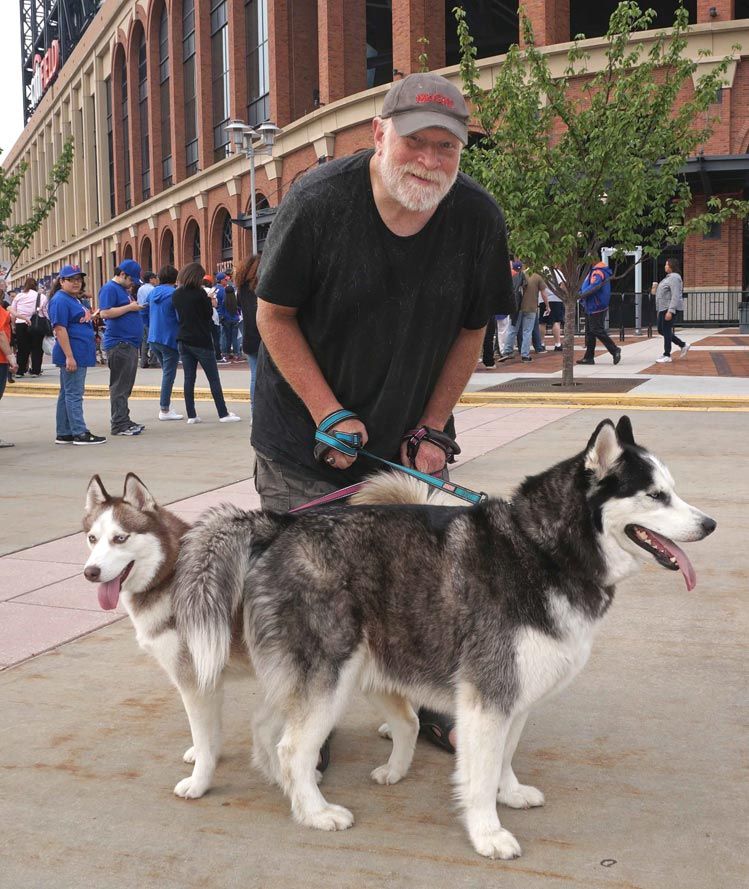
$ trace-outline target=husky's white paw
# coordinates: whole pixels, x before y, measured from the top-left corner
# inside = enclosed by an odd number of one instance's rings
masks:
[[[378,734],[383,738],[387,739],[392,740],[392,734],[388,722],[381,724],[378,730]]]
[[[543,806],[545,802],[544,794],[538,789],[532,786],[526,785],[518,785],[512,790],[505,792],[500,788],[497,798],[499,802],[511,808],[518,809],[524,809]]]
[[[194,746],[189,747],[183,755],[183,762],[190,764],[194,764],[195,760],[195,750]]]
[[[194,799],[202,797],[210,787],[209,781],[195,779],[193,775],[178,782],[174,789],[174,794],[185,799]]]
[[[336,805],[328,804],[325,808],[311,813],[300,819],[305,826],[328,831],[344,830],[352,826],[354,822],[354,818],[352,813],[344,807]]]
[[[391,766],[389,763],[383,765],[374,769],[371,773],[371,778],[377,783],[381,785],[391,785],[399,782],[404,777],[404,773]]]
[[[511,833],[503,828],[496,830],[484,832],[478,832],[471,837],[475,850],[481,855],[494,859],[510,860],[521,856],[522,852],[520,845]]]

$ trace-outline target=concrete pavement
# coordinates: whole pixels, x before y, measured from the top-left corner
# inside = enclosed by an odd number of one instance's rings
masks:
[[[0,434],[17,445],[2,452],[0,595],[0,750],[0,887],[249,887],[458,886],[731,889],[747,882],[746,784],[740,761],[748,708],[743,653],[747,631],[745,543],[749,530],[746,440],[749,422],[743,411],[642,409],[632,416],[636,435],[668,463],[682,495],[718,519],[716,534],[688,548],[698,574],[698,588],[688,595],[679,577],[654,567],[621,586],[588,666],[568,691],[533,714],[516,757],[518,775],[545,790],[548,804],[541,810],[499,813],[523,846],[525,856],[513,863],[487,862],[473,853],[451,804],[451,758],[420,741],[411,775],[395,788],[372,785],[367,773],[387,756],[385,743],[376,736],[377,716],[361,701],[347,714],[334,739],[332,765],[324,780],[329,799],[352,807],[358,823],[342,834],[322,834],[295,826],[280,792],[264,784],[249,764],[249,721],[255,689],[253,682],[231,684],[227,692],[226,751],[214,792],[191,804],[173,797],[171,787],[188,773],[180,757],[190,738],[178,697],[154,661],[138,649],[128,620],[99,611],[93,588],[79,574],[86,554],[79,526],[86,483],[94,471],[115,491],[129,469],[138,472],[158,497],[188,519],[225,499],[250,508],[258,502],[250,479],[249,422],[218,425],[211,405],[201,406],[202,426],[157,422],[154,400],[133,401],[132,416],[150,426],[138,439],[116,438],[98,448],[52,446],[54,401],[39,395],[5,397],[0,405]],[[579,450],[600,418],[619,414],[598,408],[464,406],[456,414],[463,454],[454,479],[492,494],[507,495],[523,477]],[[87,397],[85,412],[92,430],[106,432],[108,402]],[[649,357],[632,351],[617,369],[633,374]],[[222,370],[225,388],[232,377],[246,383],[246,369]],[[233,402],[231,409],[247,418],[249,404]],[[691,380],[685,394],[711,382]]]

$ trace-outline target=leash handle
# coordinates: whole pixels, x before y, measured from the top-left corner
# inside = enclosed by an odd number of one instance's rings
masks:
[[[349,456],[356,456],[360,454],[391,468],[408,474],[435,488],[475,505],[487,499],[485,492],[478,492],[422,472],[418,470],[395,463],[363,449],[360,433],[329,432],[334,425],[346,419],[359,418],[354,412],[344,409],[340,409],[326,416],[320,423],[315,432],[315,458],[321,460],[326,451],[331,448]]]

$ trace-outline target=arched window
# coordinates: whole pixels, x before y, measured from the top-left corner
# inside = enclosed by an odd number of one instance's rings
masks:
[[[267,0],[245,0],[245,30],[247,93],[248,100],[247,119],[252,127],[268,120],[270,112],[269,97],[269,77],[267,7]]]
[[[167,229],[164,233],[162,241],[161,258],[160,265],[170,265],[174,266],[175,259],[174,242],[174,238],[172,232]]]
[[[192,243],[192,262],[201,262],[201,247],[200,230],[196,223]]]
[[[140,264],[143,271],[152,270],[153,268],[152,247],[150,239],[146,236],[141,243],[141,249],[140,253],[141,257]]]
[[[229,116],[229,70],[228,19],[228,0],[211,0],[211,56],[212,78],[213,135],[214,160],[222,160],[227,154],[229,139],[226,127]]]
[[[159,29],[159,82],[162,158],[162,184],[165,188],[173,184],[173,169],[171,143],[170,85],[168,23],[166,4],[163,5],[160,18]]]
[[[229,213],[226,213],[222,229],[221,248],[221,262],[233,261],[233,225]]]
[[[123,175],[124,185],[125,209],[130,209],[132,205],[132,196],[130,162],[130,149],[129,126],[127,71],[127,66],[123,58],[121,70],[120,89],[120,108],[122,131],[124,177]]]
[[[128,243],[125,247],[123,251],[123,259],[133,259],[133,252],[132,245]]]
[[[151,195],[150,145],[148,111],[148,89],[146,44],[145,33],[141,29],[138,50],[138,94],[141,152],[141,183],[143,199],[147,199]]]
[[[198,140],[197,117],[196,81],[195,14],[195,0],[183,0],[183,64],[185,153],[186,175],[191,175],[198,171]]]

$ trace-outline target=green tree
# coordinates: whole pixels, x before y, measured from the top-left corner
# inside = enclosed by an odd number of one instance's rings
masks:
[[[687,10],[679,6],[672,28],[659,32],[651,42],[631,38],[651,26],[656,12],[642,9],[636,2],[621,2],[611,16],[605,40],[605,65],[598,71],[589,71],[590,54],[579,44],[582,34],[569,47],[564,75],[553,78],[547,55],[536,47],[532,27],[521,6],[520,17],[524,48],[512,45],[490,90],[481,89],[474,45],[461,6],[454,9],[461,49],[461,77],[483,136],[463,153],[462,168],[485,186],[503,207],[508,222],[510,250],[525,260],[532,270],[554,269],[567,286],[560,285],[551,274],[550,285],[564,301],[568,320],[573,318],[579,289],[603,246],[617,248],[615,259],[641,245],[644,257],[658,255],[665,244],[680,244],[693,232],[705,232],[709,226],[735,215],[747,215],[749,204],[729,198],[710,198],[705,212],[687,216],[693,196],[680,170],[709,137],[715,125],[709,114],[733,56],[726,57],[697,78],[692,95],[677,106],[676,100],[699,66],[685,55],[689,29]],[[565,324],[562,386],[574,386],[574,326]]]
[[[0,165],[0,247],[9,254],[11,270],[22,252],[26,249],[57,202],[59,185],[69,182],[73,159],[73,140],[69,139],[63,145],[60,156],[52,168],[45,190],[45,194],[35,198],[27,218],[16,224],[10,223],[13,210],[17,202],[21,185],[29,165],[25,162],[18,165],[12,174]]]

